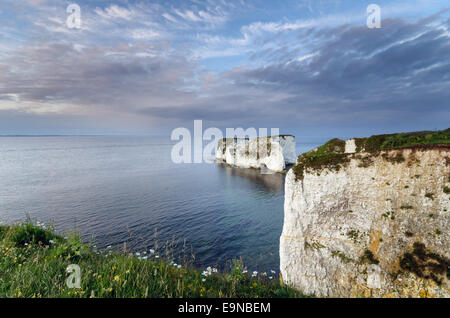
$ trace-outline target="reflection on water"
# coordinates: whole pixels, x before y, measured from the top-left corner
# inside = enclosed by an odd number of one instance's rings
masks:
[[[275,192],[280,192],[284,190],[284,185],[285,175],[280,173],[262,174],[259,169],[249,168],[243,168],[233,167],[227,164],[223,163],[217,163],[217,166],[225,170],[227,176],[246,178],[246,179],[250,180],[256,184],[261,185]]]

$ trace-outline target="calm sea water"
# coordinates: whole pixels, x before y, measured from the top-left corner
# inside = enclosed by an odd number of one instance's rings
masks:
[[[262,271],[279,268],[278,245],[283,223],[284,175],[262,175],[256,170],[230,168],[214,164],[172,164],[170,154],[174,142],[161,137],[1,137],[0,142],[0,221],[7,223],[24,220],[28,216],[35,220],[54,224],[59,232],[63,233],[76,227],[87,241],[93,238],[98,248],[121,246],[126,242],[127,247],[140,252],[171,242],[175,242],[175,257],[181,257],[185,240],[189,254],[192,247],[195,256],[195,263],[198,267],[213,266],[223,267],[232,259],[242,257],[249,269]],[[297,152],[303,152],[316,146],[312,145],[297,145]]]

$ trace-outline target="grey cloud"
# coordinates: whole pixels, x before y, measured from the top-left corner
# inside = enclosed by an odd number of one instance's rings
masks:
[[[191,78],[194,73],[195,64],[186,60],[183,56],[177,55],[169,48],[152,46],[146,47],[133,47],[125,46],[88,48],[81,51],[75,50],[71,44],[51,44],[34,47],[28,47],[16,52],[15,56],[5,61],[5,66],[14,64],[14,69],[10,66],[1,79],[0,93],[5,94],[10,93],[19,94],[21,99],[25,101],[77,103],[94,107],[98,105],[107,105],[111,107],[120,107],[131,109],[139,99],[145,99],[148,104],[156,103],[160,106],[161,101],[169,98],[185,98],[189,95],[178,90],[184,85],[183,78]],[[144,56],[138,58],[137,54],[148,50],[160,52],[155,56]]]
[[[438,14],[427,19],[411,22],[398,19],[384,20],[382,30],[370,30],[363,26],[346,25],[332,28],[312,28],[301,30],[294,34],[298,41],[294,46],[279,37],[270,49],[255,49],[251,57],[255,61],[264,61],[264,67],[254,68],[242,67],[225,72],[208,81],[208,85],[203,85],[197,62],[188,58],[190,52],[184,47],[174,47],[164,42],[142,42],[131,45],[124,42],[91,44],[82,42],[87,47],[77,50],[71,42],[63,38],[55,38],[51,41],[40,39],[0,59],[0,99],[12,101],[11,94],[17,94],[23,104],[31,106],[25,110],[32,113],[35,103],[60,105],[67,104],[83,106],[85,115],[94,118],[103,110],[160,120],[171,124],[201,119],[230,127],[262,124],[273,127],[306,127],[319,124],[348,126],[351,122],[363,125],[405,127],[407,122],[434,123],[444,129],[450,118],[450,38],[436,24],[449,28],[450,22]],[[304,61],[295,61],[299,56],[318,53]],[[8,119],[12,116],[8,110]]]
[[[378,30],[370,30],[364,27],[344,26],[332,29],[310,31],[325,39],[314,46],[311,50],[320,53],[308,63],[298,62],[286,63],[286,49],[282,48],[278,54],[279,62],[262,68],[237,72],[227,75],[235,78],[237,85],[262,86],[269,91],[287,91],[295,94],[290,103],[281,107],[287,111],[297,112],[307,111],[316,108],[324,113],[335,112],[352,117],[350,112],[371,113],[387,109],[403,110],[405,119],[410,116],[417,116],[417,112],[437,113],[449,117],[449,96],[450,40],[443,29],[437,29],[435,24],[428,24],[432,21],[437,22],[437,17],[411,23],[400,20],[383,21],[383,28]],[[441,26],[449,27],[448,20],[441,22]],[[333,100],[324,105],[322,100]]]

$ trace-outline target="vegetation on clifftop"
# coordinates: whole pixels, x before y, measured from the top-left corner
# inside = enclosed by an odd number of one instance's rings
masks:
[[[427,131],[403,133],[376,135],[366,138],[354,138],[356,147],[356,153],[377,153],[383,150],[398,149],[410,147],[420,147],[436,145],[450,145],[450,128],[442,131]],[[305,170],[319,171],[325,168],[331,170],[338,171],[350,161],[350,154],[345,154],[345,141],[340,139],[334,138],[316,149],[300,155],[297,159],[297,163],[292,168],[297,180],[302,180],[304,176]],[[383,157],[391,163],[402,163],[404,159],[401,154],[393,157],[384,154]],[[360,157],[361,162],[360,166],[365,167],[371,164],[370,157]]]
[[[303,178],[305,169],[310,168],[316,170],[320,170],[324,168],[327,168],[331,170],[339,171],[341,167],[348,163],[350,159],[346,155],[342,154],[330,153],[325,153],[320,155],[313,153],[308,153],[298,157],[297,162],[292,168],[296,176],[296,180],[302,180]]]
[[[141,297],[246,297],[250,298],[263,297],[302,297],[301,293],[282,284],[278,277],[269,278],[272,274],[265,275],[247,273],[241,261],[235,261],[228,273],[219,273],[212,269],[202,272],[187,265],[181,266],[154,256],[138,257],[126,250],[104,253],[97,252],[90,244],[83,244],[79,236],[71,233],[66,238],[56,235],[52,230],[42,228],[28,221],[10,226],[0,226],[0,297]],[[81,289],[68,288],[66,281],[69,274],[65,271],[70,264],[77,264],[81,270]]]
[[[417,146],[434,145],[450,145],[450,128],[442,131],[427,131],[403,133],[380,135],[375,135],[368,138],[358,138],[354,140],[357,146],[357,152],[365,151],[366,152],[376,152],[381,150],[394,149]]]

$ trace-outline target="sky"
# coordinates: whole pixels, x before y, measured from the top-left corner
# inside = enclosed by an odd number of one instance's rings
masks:
[[[214,0],[135,1],[61,0],[1,0],[0,5],[0,135],[97,135],[169,135],[177,126],[192,129],[194,120],[203,120],[203,127],[234,128],[279,128],[281,133],[290,133],[305,141],[331,137],[346,138],[393,132],[444,129],[450,127],[450,1],[420,0],[295,0]],[[367,28],[367,6],[373,3],[381,7],[381,28]],[[80,8],[80,28],[69,28],[67,6],[77,4]]]

